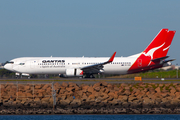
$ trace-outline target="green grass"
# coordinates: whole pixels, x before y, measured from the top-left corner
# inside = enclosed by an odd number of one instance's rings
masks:
[[[149,78],[176,78],[177,76],[177,70],[163,71],[165,70],[156,70],[152,71],[145,72],[133,74],[129,74],[117,76],[108,77],[111,78],[132,78],[136,77]],[[180,70],[178,70],[178,74],[180,78]]]
[[[144,73],[140,73],[139,76],[141,76],[143,78],[176,78],[177,72],[177,70],[164,71],[162,70],[160,71],[151,71]],[[179,76],[180,75],[180,71],[178,71]]]

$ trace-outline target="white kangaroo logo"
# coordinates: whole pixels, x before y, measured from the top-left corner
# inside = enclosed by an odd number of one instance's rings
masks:
[[[170,44],[168,47],[163,49],[163,51],[164,51],[170,48]]]
[[[147,53],[143,52],[142,54],[144,54],[146,56],[150,56],[152,61],[153,57],[153,55],[155,51],[162,47],[165,43],[165,41],[163,44],[158,47],[153,48],[148,51]],[[151,62],[151,60],[148,65],[149,66]]]

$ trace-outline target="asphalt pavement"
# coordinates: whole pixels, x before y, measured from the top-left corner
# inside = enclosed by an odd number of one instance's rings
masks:
[[[94,78],[96,79],[80,78],[81,79],[77,78],[60,78],[56,79],[0,79],[0,84],[12,83],[27,84],[29,83],[40,84],[55,83],[57,82],[61,84],[61,83],[66,82],[66,83],[71,82],[78,84],[95,84],[95,83],[104,81],[108,83],[114,84],[129,83],[129,84],[132,83],[138,83],[142,82],[147,83],[180,83],[180,79],[178,78],[164,78],[164,80],[163,80],[160,78],[147,78],[143,79],[142,77],[142,81],[136,81],[132,78],[100,78],[98,79]]]

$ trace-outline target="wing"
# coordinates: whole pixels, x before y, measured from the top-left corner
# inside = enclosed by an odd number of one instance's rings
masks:
[[[83,74],[84,73],[87,74],[85,73],[93,74],[98,73],[102,71],[105,64],[111,63],[113,61],[116,54],[116,53],[115,51],[113,55],[112,55],[108,61],[98,64],[96,64],[88,66],[82,67],[81,70],[83,70]]]

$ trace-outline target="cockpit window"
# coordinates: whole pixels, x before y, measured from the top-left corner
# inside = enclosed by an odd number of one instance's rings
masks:
[[[24,65],[26,63],[19,63],[19,65]]]
[[[14,62],[13,61],[9,61],[6,63],[14,64]]]

